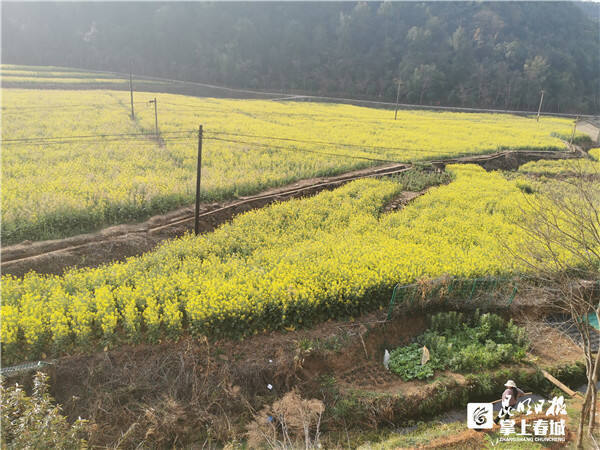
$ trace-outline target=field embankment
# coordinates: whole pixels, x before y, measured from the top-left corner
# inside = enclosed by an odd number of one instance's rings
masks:
[[[2,248],[2,274],[20,276],[32,270],[38,273],[53,274],[62,274],[65,269],[77,267],[95,267],[104,264],[123,260],[128,257],[142,254],[154,248],[162,241],[180,236],[193,230],[194,220],[194,206],[189,206],[164,215],[155,216],[143,223],[110,227],[99,232],[57,240],[36,242],[28,242]],[[324,190],[331,190],[355,179],[398,175],[417,170],[408,165],[401,164],[357,170],[340,176],[324,177],[303,180],[281,188],[273,188],[254,196],[242,197],[236,200],[222,203],[201,204],[200,213],[200,227],[202,233],[211,231],[239,214],[271,204],[293,198],[300,198],[312,196]],[[441,179],[445,176],[423,172],[422,188],[427,187],[428,180]]]
[[[352,321],[329,321],[310,329],[260,334],[241,341],[184,338],[178,342],[130,346],[89,355],[76,355],[62,358],[42,369],[49,374],[52,393],[70,418],[84,417],[94,424],[88,437],[91,445],[113,445],[118,442],[124,446],[143,443],[151,448],[178,445],[222,445],[246,440],[247,426],[262,409],[293,389],[304,398],[318,398],[324,402],[325,409],[321,427],[322,441],[326,448],[337,446],[357,446],[375,437],[381,438],[396,427],[435,416],[451,408],[464,408],[467,401],[489,401],[497,398],[507,377],[514,379],[523,387],[541,394],[549,393],[552,387],[539,373],[536,365],[540,365],[573,387],[581,383],[583,371],[578,352],[570,341],[541,323],[529,323],[531,344],[530,357],[521,363],[475,373],[439,372],[434,381],[405,381],[382,367],[383,350],[407,344],[426,329],[431,311],[403,310],[388,323],[383,312],[369,314]],[[11,378],[29,387],[30,377],[26,374]],[[547,351],[550,344],[561,349],[560,353]]]

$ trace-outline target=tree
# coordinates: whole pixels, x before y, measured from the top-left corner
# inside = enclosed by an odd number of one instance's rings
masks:
[[[597,112],[600,107],[600,62],[598,24],[571,1],[546,4],[531,2],[377,2],[274,3],[182,2],[160,3],[147,2],[85,3],[31,3],[5,2],[1,22],[2,63],[11,64],[51,65],[113,71],[147,75],[255,89],[294,91],[335,96],[369,97],[394,102],[396,94],[393,78],[399,76],[406,82],[403,100],[452,106],[532,108],[536,107],[540,88],[546,89],[545,110],[578,113]],[[416,70],[423,73],[422,80],[411,82]],[[435,76],[428,76],[426,68],[436,67]],[[587,8],[598,11],[600,4]]]
[[[600,367],[600,351],[595,353],[592,344],[593,334],[597,332],[590,327],[591,317],[600,323],[600,166],[585,159],[577,159],[568,164],[571,176],[540,184],[540,191],[527,196],[526,206],[523,210],[525,219],[520,225],[528,234],[527,248],[519,249],[520,259],[529,265],[535,275],[531,287],[532,292],[545,300],[546,305],[557,309],[570,317],[570,323],[576,327],[579,337],[579,344],[585,360],[588,381],[577,432],[577,448],[583,448],[584,427],[587,423],[587,434],[592,434],[595,426],[597,385]]]

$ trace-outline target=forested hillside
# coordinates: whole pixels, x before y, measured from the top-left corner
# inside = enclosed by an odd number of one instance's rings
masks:
[[[2,14],[2,63],[53,65],[128,72],[194,81],[202,81],[238,87],[393,100],[396,96],[396,82],[400,81],[400,101],[409,103],[535,110],[542,88],[546,93],[544,110],[556,112],[596,113],[600,108],[598,5],[547,2],[324,3],[116,3],[4,3]]]

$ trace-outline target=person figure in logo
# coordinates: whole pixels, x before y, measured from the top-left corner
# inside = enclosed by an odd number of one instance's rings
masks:
[[[517,387],[516,383],[512,380],[508,380],[505,384],[506,388],[502,395],[501,401],[503,406],[494,421],[497,425],[501,419],[504,419],[510,417],[510,411],[516,406],[518,402],[518,398],[526,394],[522,390]]]

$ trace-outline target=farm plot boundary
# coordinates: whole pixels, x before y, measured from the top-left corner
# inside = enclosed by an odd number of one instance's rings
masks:
[[[96,233],[90,233],[63,239],[37,242],[27,242],[2,248],[2,273],[20,276],[31,270],[43,273],[61,273],[65,268],[73,266],[91,267],[143,253],[153,248],[162,241],[182,235],[193,228],[194,212],[193,206],[189,206],[164,215],[155,216],[143,223],[113,226]],[[274,188],[253,196],[243,197],[230,202],[205,204],[201,206],[200,223],[202,232],[208,232],[231,219],[238,214],[263,207],[273,202],[314,195],[324,190],[336,188],[348,182],[362,178],[395,175],[412,169],[411,165],[399,164],[363,169],[332,177],[321,177],[304,180],[279,188]]]
[[[165,215],[155,216],[143,223],[113,226],[96,233],[85,234],[68,238],[33,243],[27,242],[2,248],[1,273],[21,276],[32,270],[39,273],[60,274],[68,267],[95,267],[102,264],[125,259],[151,250],[164,240],[180,236],[191,229],[193,224],[193,207],[189,206]],[[322,177],[303,180],[281,188],[274,188],[257,195],[242,198],[221,204],[215,203],[202,205],[200,223],[202,232],[208,232],[231,219],[238,214],[263,207],[273,202],[314,195],[324,190],[336,188],[348,182],[362,178],[388,176],[411,170],[414,166],[407,164],[396,164],[363,169],[332,177]],[[582,153],[573,147],[570,152],[557,152],[522,150],[504,151],[490,154],[433,161],[427,165],[442,171],[446,164],[478,164],[486,170],[514,170],[524,163],[541,159],[568,159],[581,157]]]

